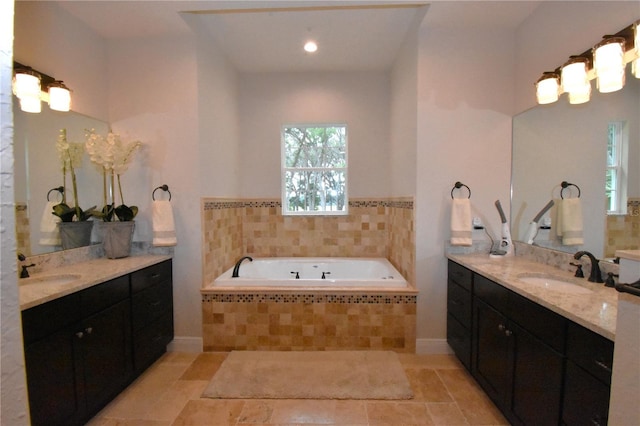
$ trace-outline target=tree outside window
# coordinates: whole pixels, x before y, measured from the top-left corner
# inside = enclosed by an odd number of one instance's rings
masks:
[[[311,125],[285,125],[282,129],[282,197],[283,215],[347,215],[348,200],[347,195],[347,129],[345,124],[322,125],[315,124]]]

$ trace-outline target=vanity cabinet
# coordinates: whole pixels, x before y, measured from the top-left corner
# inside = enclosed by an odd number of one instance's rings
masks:
[[[172,261],[166,261],[132,273],[131,277],[132,305],[133,355],[135,370],[142,371],[161,356],[165,352],[167,344],[173,339],[173,308],[172,285]]]
[[[26,310],[22,313],[25,348],[25,358],[32,425],[60,425],[77,424],[90,413],[94,413],[121,390],[128,382],[132,373],[129,285],[129,279],[126,275],[60,299]]]
[[[564,336],[564,322],[562,318],[540,306],[481,276],[475,276],[474,281],[476,298],[474,308],[474,330],[476,346],[473,372],[476,379],[513,424],[558,424],[560,419],[563,364],[563,355],[538,337],[539,334],[546,334],[547,330],[554,330],[559,336]],[[518,312],[530,312],[532,315],[518,315]]]
[[[173,333],[171,260],[161,263],[22,311],[23,336],[25,347],[25,359],[31,420],[33,425],[82,425],[120,392],[149,365],[164,353]]]
[[[567,351],[567,363],[566,367],[563,421],[566,425],[580,424],[601,425],[607,425],[610,391],[614,344],[609,340],[589,330],[571,323],[568,328]]]
[[[613,350],[613,342],[530,300],[454,262],[449,261],[448,292],[447,339],[455,354],[468,369],[469,362],[467,353],[471,354],[470,373],[513,425],[606,425],[607,419]],[[461,305],[472,312],[469,322],[462,326]],[[453,319],[463,332],[450,334],[449,322]],[[467,293],[460,292],[459,277],[465,277]],[[460,350],[462,340],[464,350]],[[468,342],[471,349],[466,350]]]
[[[471,371],[471,361],[472,339],[471,329],[472,311],[472,299],[473,275],[471,271],[454,262],[449,260],[447,290],[447,341],[456,355],[467,369]]]

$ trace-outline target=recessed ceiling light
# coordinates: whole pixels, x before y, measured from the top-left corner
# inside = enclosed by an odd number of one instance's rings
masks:
[[[316,52],[318,48],[317,44],[313,41],[309,41],[305,43],[304,48],[305,51],[311,53]]]

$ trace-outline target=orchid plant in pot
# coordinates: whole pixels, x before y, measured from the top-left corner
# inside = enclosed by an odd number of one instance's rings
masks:
[[[123,195],[121,177],[126,172],[136,153],[141,148],[142,143],[138,141],[124,142],[120,136],[110,131],[106,136],[99,135],[93,129],[86,132],[86,138],[85,147],[90,159],[101,171],[103,178],[103,209],[96,215],[102,219],[104,229],[103,244],[107,258],[117,258],[129,256],[134,227],[134,219],[138,212],[138,207],[125,205]],[[117,184],[117,191],[120,198],[120,205],[116,206],[116,182]]]
[[[78,193],[76,173],[76,168],[81,166],[85,146],[81,143],[76,143],[68,142],[66,129],[61,129],[56,143],[56,147],[60,161],[63,175],[63,187],[66,188],[66,176],[68,171],[71,177],[72,189],[74,206],[70,207],[67,203],[66,196],[67,191],[62,191],[63,195],[62,202],[54,206],[52,213],[60,218],[59,226],[63,249],[66,249],[89,245],[91,240],[91,234],[93,223],[90,219],[96,214],[95,206],[85,210],[80,207]]]

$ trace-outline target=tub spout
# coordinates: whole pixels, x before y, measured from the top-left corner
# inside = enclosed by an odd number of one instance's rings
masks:
[[[239,271],[241,263],[246,259],[249,259],[249,261],[253,261],[253,259],[249,256],[245,256],[241,258],[236,262],[236,263],[233,270],[232,277],[233,278],[239,277]]]

